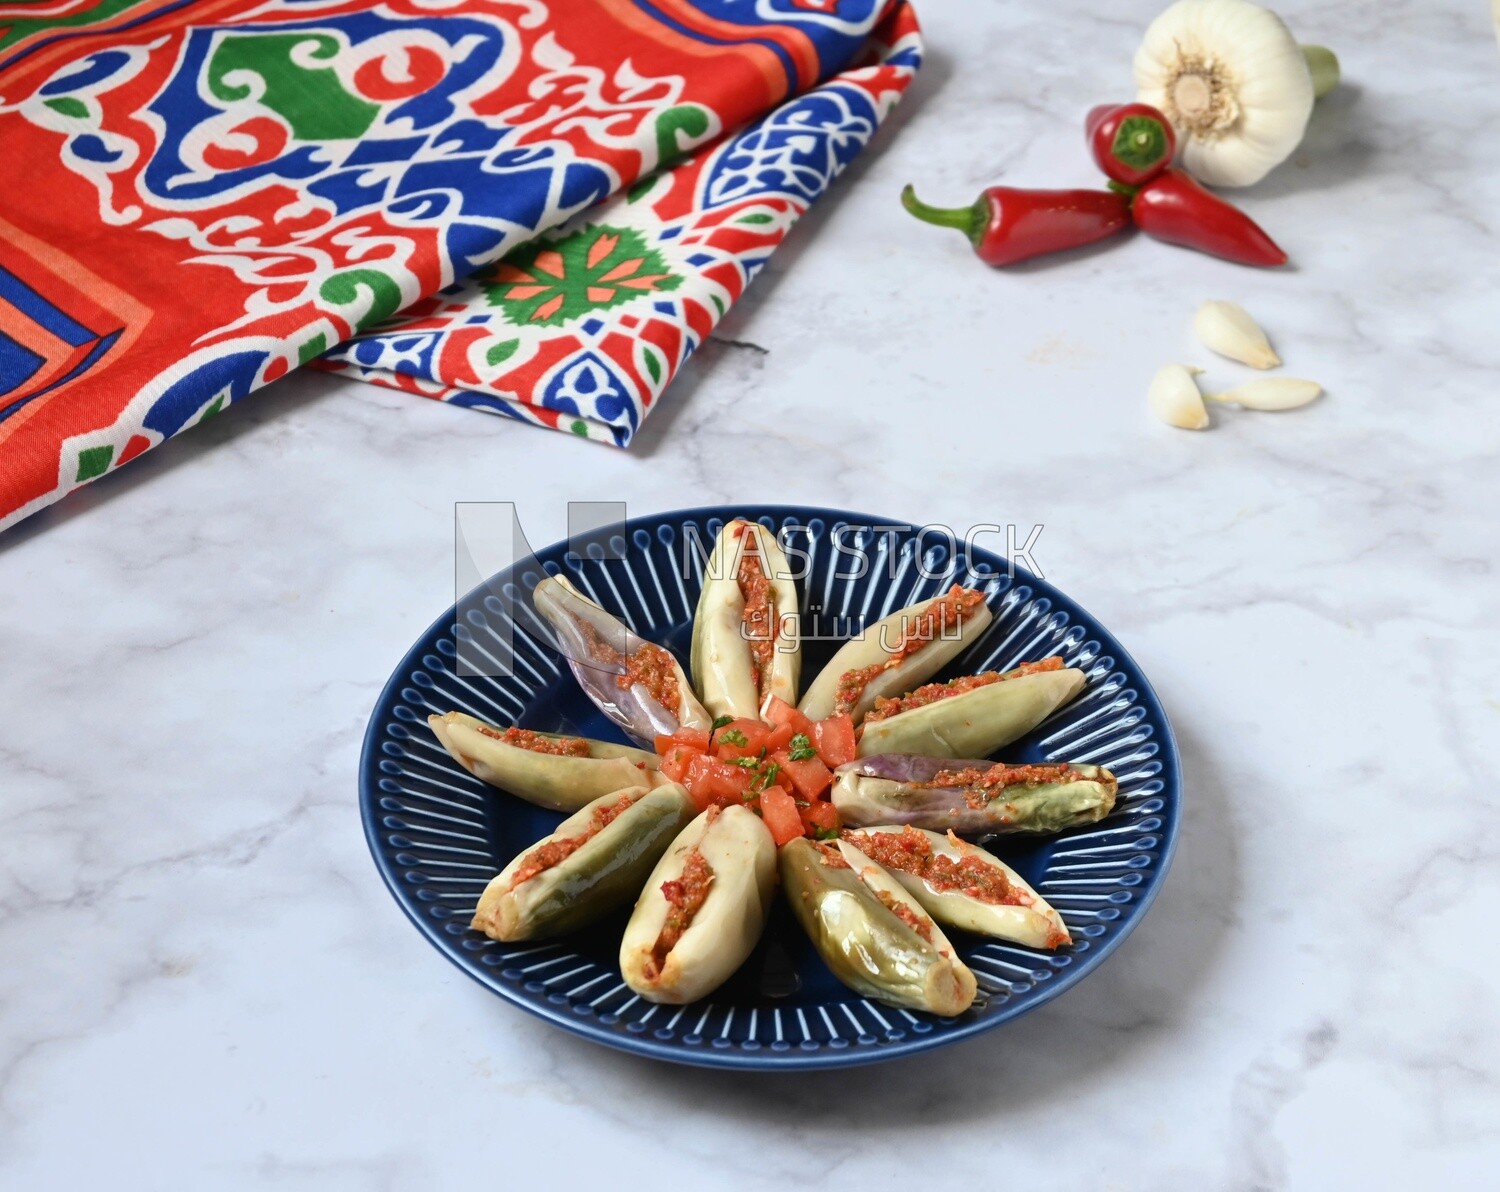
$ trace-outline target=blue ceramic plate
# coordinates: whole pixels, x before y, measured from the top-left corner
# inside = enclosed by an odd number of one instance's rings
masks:
[[[892,521],[826,509],[764,506],[686,511],[631,520],[571,544],[557,544],[501,574],[465,605],[464,625],[451,608],[414,645],[386,685],[369,724],[361,760],[360,795],[366,834],[378,867],[402,909],[439,952],[500,997],[569,1031],[607,1045],[663,1060],[742,1069],[820,1068],[874,1062],[948,1044],[998,1026],[1048,1001],[1093,972],[1139,923],[1163,882],[1175,843],[1181,798],[1178,760],[1166,716],[1138,666],[1093,618],[1051,585],[1019,571],[1012,579],[998,555],[957,547],[941,533],[889,528]],[[686,664],[703,558],[723,520],[737,515],[757,519],[809,559],[801,588],[804,636],[848,637],[857,625],[945,590],[954,580],[985,590],[996,619],[985,635],[940,677],[1010,667],[1055,653],[1088,673],[1087,689],[1033,734],[1003,751],[1007,761],[1063,760],[1108,765],[1121,782],[1114,813],[1096,825],[1040,841],[1001,838],[990,845],[1060,911],[1076,943],[1055,955],[953,932],[953,940],[980,983],[973,1009],[951,1020],[889,1008],[864,999],[834,979],[779,900],[757,952],[711,999],[685,1007],[657,1006],[637,998],[622,982],[616,958],[624,914],[593,929],[548,942],[502,945],[466,926],[485,883],[513,856],[553,829],[561,817],[481,784],[450,759],[426,727],[427,715],[458,709],[492,722],[622,741],[618,732],[585,698],[531,613],[529,594],[543,573],[562,571],[640,634],[673,649]],[[472,677],[457,665],[460,648],[507,663],[508,677]],[[808,640],[804,647],[803,682],[809,682],[836,647],[836,640]],[[855,579],[851,551],[868,550],[868,573]]]

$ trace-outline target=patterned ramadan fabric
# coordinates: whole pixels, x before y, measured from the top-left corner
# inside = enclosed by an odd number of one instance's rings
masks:
[[[675,374],[733,304],[803,212],[861,150],[908,85],[920,62],[920,37],[910,9],[902,7],[880,29],[867,61],[792,99],[758,121],[513,252],[504,259],[325,355],[314,366],[454,403],[625,446]]]
[[[884,0],[198,0],[0,0],[0,529],[242,399],[257,388],[508,254],[690,151],[713,143],[851,65],[872,35],[911,20]],[[631,295],[609,303],[600,294],[632,290],[687,309],[704,293],[686,260],[719,252],[753,271],[754,251],[709,233],[713,212],[758,213],[704,199],[700,224],[667,170],[634,200],[664,203],[659,215],[620,211],[618,232],[526,250],[489,274],[497,305],[469,316],[490,324],[486,346],[468,351],[453,327],[439,329],[444,358],[468,361],[450,377],[434,369],[436,388],[462,390],[470,403],[515,408],[476,389],[506,377],[564,351],[533,338],[541,323],[602,363],[542,389],[533,419],[588,418],[613,431],[632,418],[589,386],[628,385],[624,347],[602,344],[592,319],[636,317],[639,338],[660,354],[630,359],[640,379],[675,368],[700,326],[685,320],[679,348]],[[656,247],[657,219],[705,239],[702,253]],[[709,167],[718,150],[689,166],[702,188],[733,171]],[[494,325],[495,311],[520,319],[508,350]],[[635,418],[659,388],[637,381]],[[406,379],[412,372],[382,355],[379,371]],[[899,50],[884,69],[903,70]]]

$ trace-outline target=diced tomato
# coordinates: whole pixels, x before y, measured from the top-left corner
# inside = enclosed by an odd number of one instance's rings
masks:
[[[838,831],[840,823],[838,814],[832,803],[825,800],[818,800],[799,808],[800,818],[807,832],[812,835]]]
[[[705,752],[708,748],[708,731],[680,727],[677,732],[670,735],[657,735],[654,741],[656,754],[663,756],[674,746],[681,745],[694,749],[699,752]]]
[[[795,727],[788,722],[771,729],[765,739],[765,746],[769,752],[787,748],[792,738],[795,734]]]
[[[773,784],[760,794],[760,806],[763,820],[778,846],[803,835],[803,823],[796,804],[791,795]]]
[[[660,765],[660,773],[671,781],[679,783],[683,781],[694,758],[704,756],[701,752],[689,746],[676,744],[669,747],[663,755]]]
[[[778,697],[773,696],[767,702],[763,710],[763,716],[767,723],[778,727],[789,724],[793,727],[794,734],[803,734],[811,736],[813,731],[813,722],[796,708]]]
[[[768,733],[767,726],[759,721],[750,719],[736,719],[714,734],[714,753],[721,760],[733,760],[737,758],[758,756]]]
[[[853,723],[849,715],[836,715],[814,723],[813,743],[822,761],[831,768],[853,761],[857,755],[857,747]]]
[[[684,783],[696,804],[702,809],[716,803],[723,805],[742,801],[751,781],[751,775],[747,770],[715,759],[705,754],[697,754],[688,767]]]
[[[781,773],[789,776],[794,790],[800,798],[810,801],[815,799],[830,786],[832,779],[831,773],[827,766],[817,757],[793,761],[788,752],[778,752],[771,756],[781,766]]]

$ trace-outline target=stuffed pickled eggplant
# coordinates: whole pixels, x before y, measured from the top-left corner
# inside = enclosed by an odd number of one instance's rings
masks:
[[[988,851],[954,836],[906,826],[885,826],[845,830],[841,838],[892,874],[938,923],[1040,949],[1055,949],[1072,943],[1062,917],[1021,876]]]
[[[620,960],[622,975],[631,989],[649,1001],[682,1005],[705,996],[721,985],[742,965],[759,940],[776,883],[776,848],[771,834],[759,817],[740,805],[708,808],[680,832],[647,880],[622,937]]]
[[[1066,667],[1062,658],[1054,656],[1004,672],[989,672],[920,687],[903,696],[877,699],[863,721],[859,746],[861,757],[883,753],[907,753],[953,758],[986,756],[1024,736],[1082,690],[1086,682],[1083,671]]]
[[[500,729],[460,712],[429,716],[427,723],[445,749],[469,774],[543,808],[572,813],[600,796],[638,785],[651,786],[658,782],[658,755],[628,746],[584,738],[512,728]]]
[[[507,942],[552,936],[582,927],[627,904],[638,894],[648,875],[694,813],[694,806],[683,787],[669,783],[652,788],[641,786],[601,796],[568,818],[552,833],[517,856],[488,884],[478,903],[472,926],[491,938]]]
[[[976,980],[932,917],[898,880],[847,841],[824,842],[798,838],[782,846],[779,861],[782,883],[793,913],[834,975],[853,990],[892,1006],[953,1016],[968,1010],[976,995]]]
[[[849,714],[857,725],[875,706],[877,699],[898,696],[923,684],[981,635],[993,619],[981,592],[954,584],[946,594],[891,613],[843,645],[819,674],[802,699],[800,710],[814,721],[840,713]]]
[[[570,669],[586,694],[615,723],[637,740],[649,743],[658,735],[669,735],[680,728],[707,729],[712,722],[671,652],[642,638],[560,576],[549,576],[537,584],[533,596],[535,607],[557,634]]]
[[[831,798],[844,824],[851,826],[905,825],[972,836],[1022,832],[1052,834],[1100,820],[1113,809],[1117,791],[1116,778],[1104,767],[1063,763],[1012,765],[985,760],[936,758],[907,754],[885,754],[859,759],[837,769]]]
[[[798,599],[786,558],[773,533],[757,523],[735,518],[722,527],[706,567],[704,583],[694,617],[691,662],[692,679],[706,709],[715,717],[756,718],[772,696],[795,705],[800,668]]]

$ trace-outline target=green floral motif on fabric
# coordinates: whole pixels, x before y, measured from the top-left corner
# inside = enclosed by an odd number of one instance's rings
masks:
[[[46,106],[67,117],[75,119],[86,119],[89,114],[87,106],[84,102],[74,97],[64,96],[43,101]]]
[[[232,102],[255,96],[261,104],[282,116],[299,140],[320,141],[356,139],[366,133],[380,113],[380,107],[346,91],[331,65],[340,52],[340,42],[329,34],[309,31],[290,34],[233,34],[221,38],[208,66],[208,87],[217,100]]]
[[[673,290],[682,284],[682,276],[672,272],[661,254],[649,246],[641,233],[632,229],[590,225],[558,240],[536,242],[523,247],[500,263],[483,285],[489,304],[500,307],[509,322],[518,325],[557,326],[591,312],[612,308],[642,295]]]
[[[102,475],[108,469],[113,458],[114,450],[113,446],[105,445],[81,450],[78,454],[76,481],[80,483]]]
[[[403,305],[401,289],[396,280],[382,271],[371,268],[355,268],[332,274],[322,282],[318,295],[327,302],[342,306],[353,305],[368,295],[369,305],[363,314],[356,316],[354,321],[356,329],[365,329],[386,319]]]
[[[710,112],[697,104],[684,104],[668,109],[657,118],[655,128],[658,145],[658,164],[666,164],[689,149],[709,132],[711,127]]]

